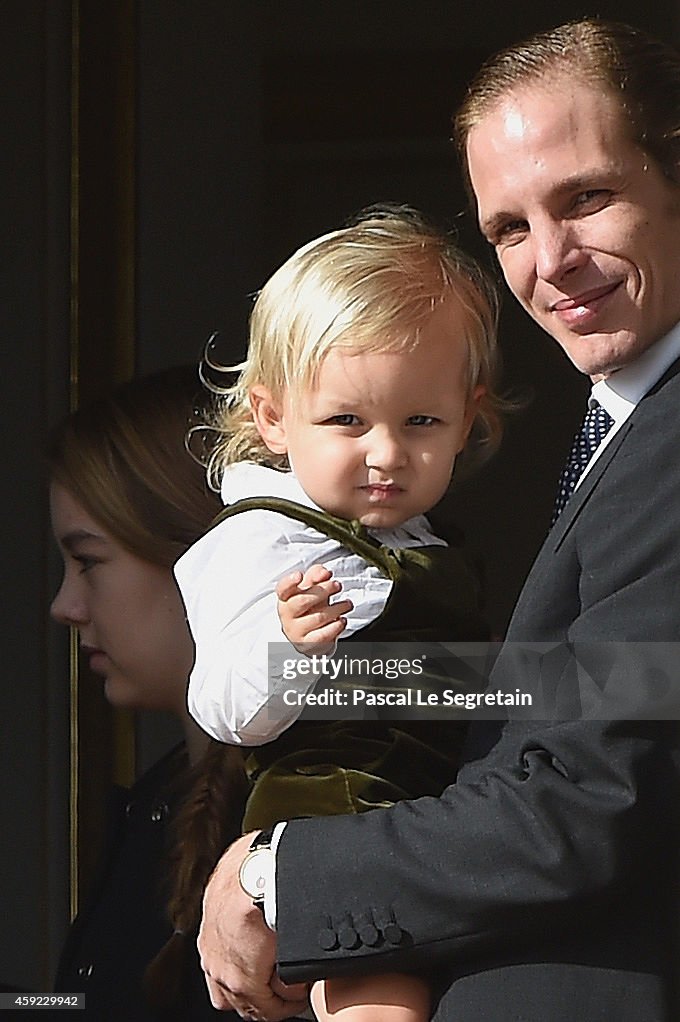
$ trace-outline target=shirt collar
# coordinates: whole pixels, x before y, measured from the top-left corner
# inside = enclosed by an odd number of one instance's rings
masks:
[[[617,423],[628,417],[639,402],[659,380],[670,366],[680,357],[680,322],[667,334],[644,352],[631,364],[613,373],[608,377],[595,383],[591,392],[589,403],[599,402]]]
[[[290,471],[279,471],[257,463],[239,462],[225,466],[221,483],[221,497],[225,505],[234,503],[239,500],[250,497],[271,497],[284,498],[314,508],[318,508],[309,498],[295,476]]]

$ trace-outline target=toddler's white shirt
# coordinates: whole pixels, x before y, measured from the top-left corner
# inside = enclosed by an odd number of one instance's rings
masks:
[[[284,706],[283,691],[294,689],[303,693],[313,688],[316,679],[312,674],[284,681],[282,677],[283,658],[300,656],[283,635],[277,611],[276,585],[283,576],[319,563],[327,567],[343,588],[337,599],[350,599],[353,604],[342,639],[363,628],[381,615],[393,583],[347,547],[304,524],[272,510],[251,510],[223,520],[198,541],[175,563],[175,575],[183,598],[196,649],[195,662],[189,679],[188,708],[201,727],[217,740],[232,744],[261,745],[276,738],[299,717],[303,706]],[[226,468],[220,493],[226,505],[247,497],[271,496],[284,498],[315,508],[293,474],[250,463],[239,463]],[[390,530],[368,530],[380,543],[394,549],[447,543],[433,534],[424,514]],[[277,648],[277,665],[269,668],[268,643],[286,644]]]

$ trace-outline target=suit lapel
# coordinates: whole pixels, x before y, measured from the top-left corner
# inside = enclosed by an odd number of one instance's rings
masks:
[[[518,598],[509,624],[506,638],[512,638],[518,628],[521,634],[525,631],[527,613],[532,614],[533,603],[536,592],[554,591],[555,558],[565,540],[602,479],[623,442],[633,427],[630,418],[616,433],[572,496],[542,545],[528,574]]]
[[[593,467],[587,474],[572,496],[547,538],[545,546],[549,546],[553,552],[557,550],[587,503],[589,498],[604,475],[615,455],[627,436],[634,427],[639,414],[644,414],[644,404],[662,391],[666,384],[673,380],[680,372],[680,358],[671,365],[657,382],[640,401],[630,416],[607,445]]]
[[[665,406],[674,410],[679,402],[676,391],[680,385],[680,360],[677,360],[639,403],[629,418],[606,446],[598,459],[575,492],[546,538],[538,553],[520,594],[508,630],[508,637],[518,624],[521,631],[526,631],[526,605],[530,607],[529,613],[535,613],[531,598],[535,592],[539,591],[545,594],[545,586],[551,591],[554,587],[551,582],[555,568],[554,558],[598,486],[605,476],[617,453],[635,426],[639,418],[645,415],[650,402],[663,401]]]
[[[557,551],[566,537],[606,472],[608,468],[623,442],[634,427],[632,415],[616,433],[574,493],[546,539],[544,547],[549,546],[552,552]]]
[[[640,414],[644,414],[645,403],[661,392],[667,383],[673,380],[680,372],[680,360],[676,360],[644,397],[640,401],[630,416],[607,445],[593,467],[587,474],[572,496],[547,538],[543,548],[547,548],[556,553],[610,465],[617,452],[635,425],[636,420]]]

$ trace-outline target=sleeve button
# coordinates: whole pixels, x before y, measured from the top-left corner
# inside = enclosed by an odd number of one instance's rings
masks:
[[[326,951],[330,951],[335,950],[338,946],[338,938],[336,932],[330,928],[323,928],[318,935],[318,943],[321,948]]]
[[[359,937],[355,929],[349,925],[344,925],[340,930],[338,934],[339,943],[344,949],[351,950],[357,948],[360,942]]]
[[[403,936],[403,932],[396,922],[388,922],[383,929],[383,934],[386,941],[392,945],[396,945],[400,944]]]
[[[366,946],[373,947],[379,943],[380,939],[380,934],[376,927],[370,923],[366,923],[359,927],[358,933],[362,943]]]

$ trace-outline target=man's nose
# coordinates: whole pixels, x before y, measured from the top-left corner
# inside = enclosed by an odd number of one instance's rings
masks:
[[[569,222],[547,220],[535,226],[532,230],[536,273],[537,277],[559,287],[566,275],[583,264],[586,254],[579,242],[577,233]]]

